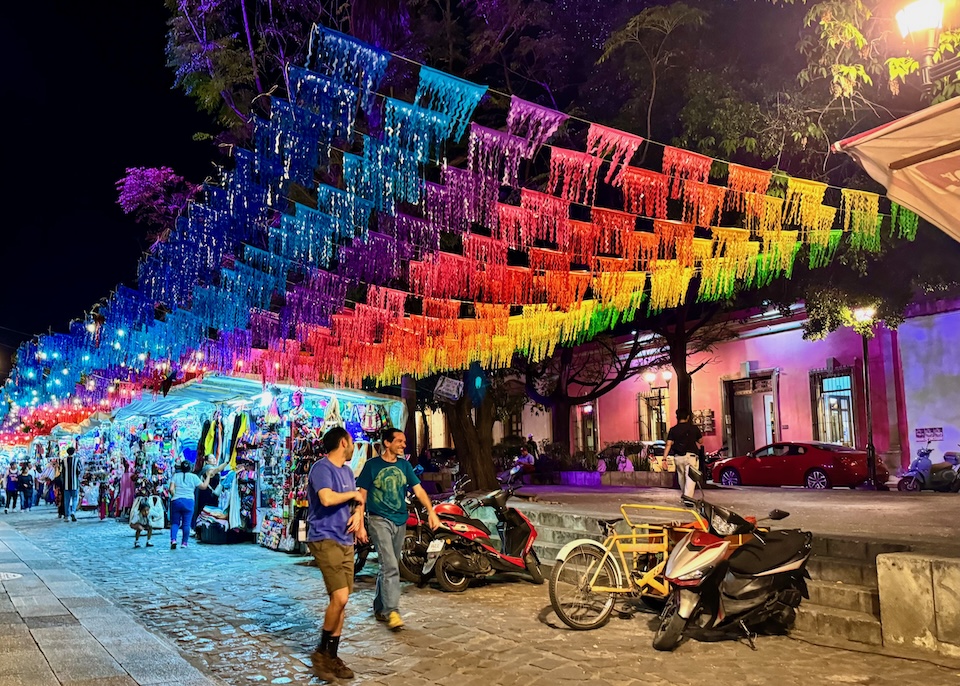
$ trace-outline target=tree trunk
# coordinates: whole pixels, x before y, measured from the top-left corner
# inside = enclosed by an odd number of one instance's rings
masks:
[[[461,467],[470,477],[474,488],[484,490],[496,488],[498,484],[492,458],[492,442],[493,413],[492,400],[487,397],[477,411],[477,424],[471,414],[471,403],[467,395],[463,395],[456,403],[444,403],[443,409],[456,445],[457,457]]]
[[[678,328],[676,336],[670,342],[670,358],[675,374],[677,386],[677,410],[684,410],[692,413],[692,377],[687,370],[687,342],[685,330]]]
[[[573,451],[573,446],[571,443],[571,422],[570,417],[572,405],[569,401],[557,398],[551,405],[552,442],[557,443],[563,443],[571,454]]]

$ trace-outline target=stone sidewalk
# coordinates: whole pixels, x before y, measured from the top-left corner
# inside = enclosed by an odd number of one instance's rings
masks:
[[[0,523],[0,686],[214,686],[217,682],[205,676],[185,659],[170,642],[146,630],[131,615],[119,608],[60,562],[62,558],[49,555],[4,522]]]

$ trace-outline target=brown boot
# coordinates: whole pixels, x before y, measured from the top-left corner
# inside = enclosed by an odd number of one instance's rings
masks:
[[[329,656],[326,652],[314,651],[311,655],[311,663],[314,675],[321,680],[330,682],[336,680],[337,676],[337,665],[333,658]]]
[[[353,671],[345,664],[341,658],[337,657],[332,658],[335,668],[334,672],[339,679],[351,679],[355,676]]]

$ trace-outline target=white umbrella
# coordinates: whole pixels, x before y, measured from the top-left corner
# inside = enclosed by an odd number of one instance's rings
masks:
[[[832,149],[852,155],[872,178],[886,187],[888,197],[934,224],[956,240],[960,241],[960,98],[953,98],[869,131],[835,143]]]

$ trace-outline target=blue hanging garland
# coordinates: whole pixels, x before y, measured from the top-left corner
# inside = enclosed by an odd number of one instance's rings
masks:
[[[474,112],[487,90],[487,86],[481,86],[423,65],[420,70],[420,77],[415,102],[421,106],[435,110],[449,116],[449,125],[444,137],[457,142],[461,139]]]

